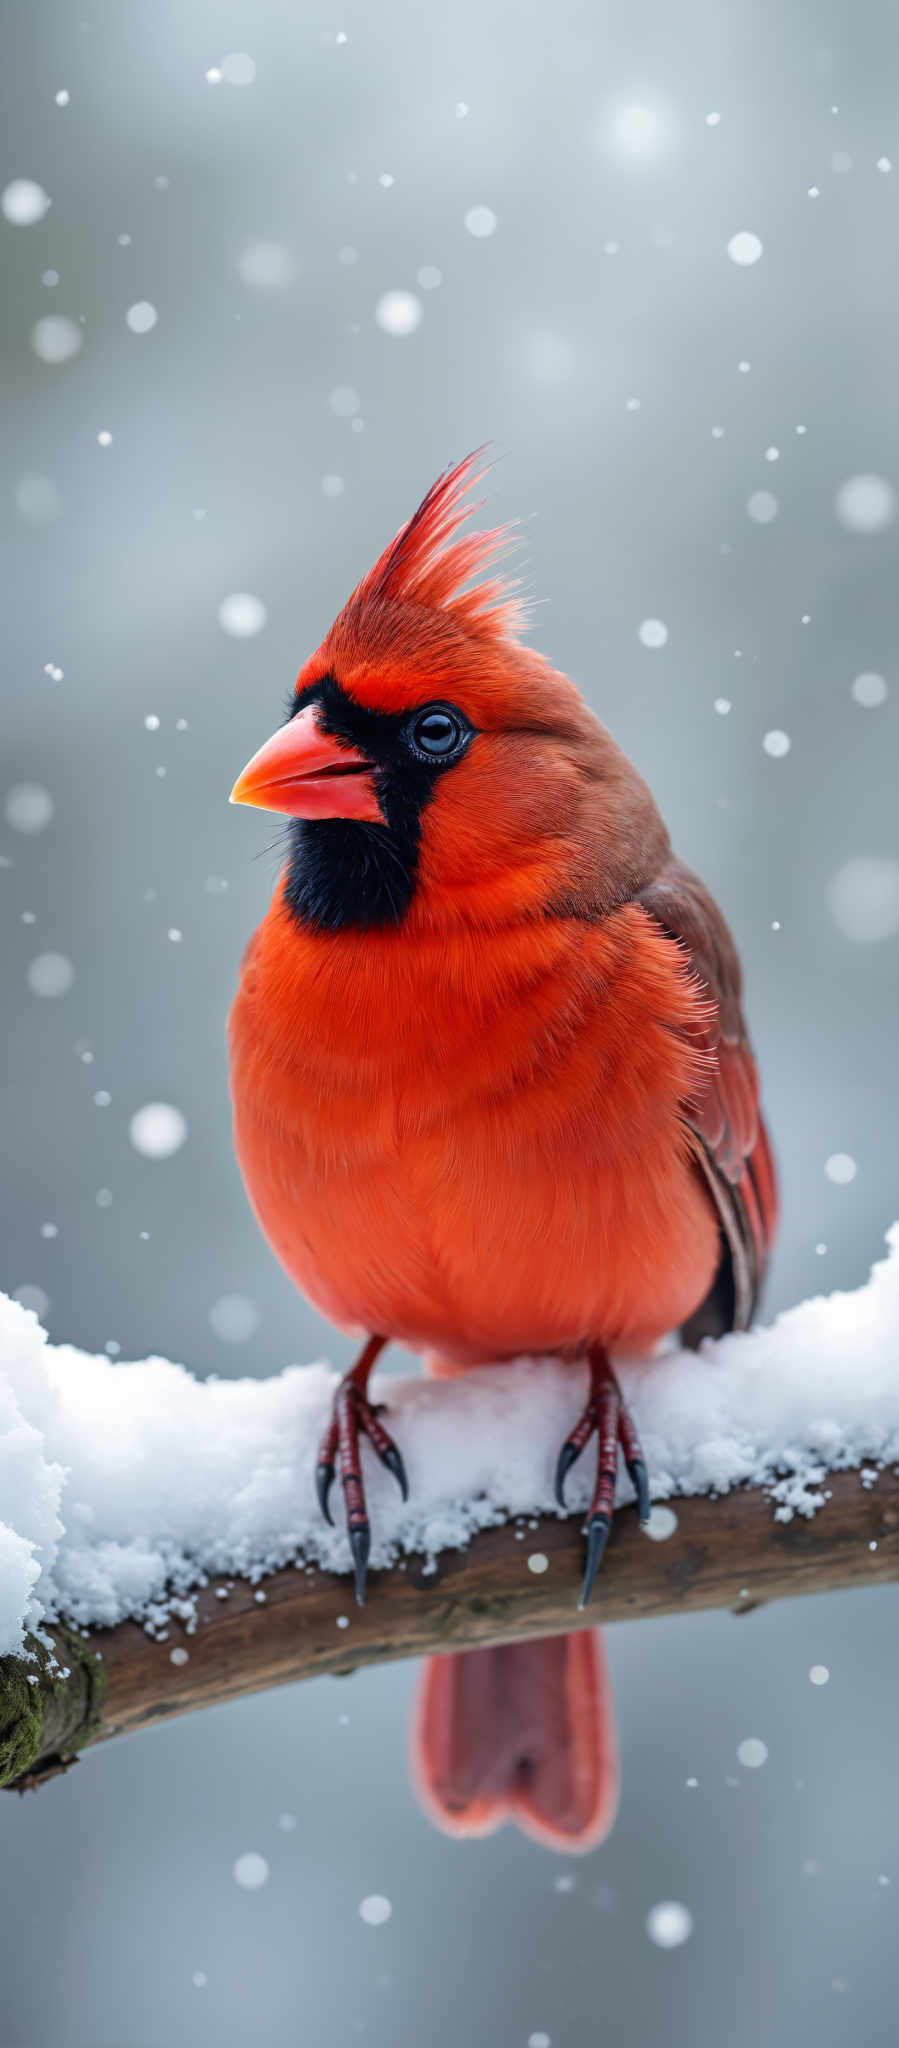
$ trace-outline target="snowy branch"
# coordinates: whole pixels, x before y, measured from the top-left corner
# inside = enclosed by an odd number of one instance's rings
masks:
[[[292,1367],[263,1379],[203,1380],[160,1358],[126,1365],[48,1344],[33,1315],[0,1295],[0,1658],[0,1782],[19,1777],[36,1758],[66,1753],[100,1718],[106,1733],[253,1688],[354,1663],[575,1628],[581,1521],[595,1464],[588,1451],[568,1476],[571,1521],[559,1519],[551,1485],[557,1450],[586,1399],[585,1370],[542,1359],[484,1368],[452,1381],[377,1377],[410,1478],[408,1503],[378,1461],[364,1453],[373,1533],[371,1602],[363,1614],[352,1604],[346,1531],[321,1520],[312,1483],[317,1449],[337,1380],[326,1366]],[[857,1291],[805,1302],[764,1327],[688,1354],[674,1348],[619,1372],[649,1463],[656,1535],[674,1528],[666,1544],[647,1542],[636,1530],[625,1472],[596,1611],[600,1619],[742,1603],[899,1576],[899,1366],[899,1225],[889,1233],[890,1254]]]
[[[306,1677],[342,1673],[375,1662],[559,1633],[583,1626],[711,1608],[729,1608],[739,1616],[770,1600],[899,1580],[899,1475],[884,1471],[874,1484],[849,1471],[828,1480],[826,1505],[817,1516],[778,1523],[761,1491],[745,1489],[722,1498],[692,1497],[655,1513],[657,1540],[648,1541],[626,1509],[618,1515],[591,1609],[580,1615],[575,1604],[582,1563],[581,1518],[532,1520],[522,1529],[508,1524],[478,1533],[465,1551],[444,1550],[431,1567],[421,1559],[371,1578],[368,1606],[356,1609],[348,1582],[322,1570],[281,1569],[255,1591],[247,1581],[218,1581],[199,1590],[186,1624],[171,1622],[160,1640],[130,1620],[85,1639],[64,1628],[50,1630],[57,1658],[70,1675],[61,1681],[42,1652],[42,1674],[32,1686],[24,1674],[38,1670],[15,1659],[0,1660],[0,1779],[24,1789],[53,1774],[87,1741],[135,1731],[176,1714]]]

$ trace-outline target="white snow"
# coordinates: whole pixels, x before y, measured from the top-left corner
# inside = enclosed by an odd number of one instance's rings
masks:
[[[766,1761],[769,1754],[767,1746],[759,1737],[748,1737],[741,1741],[737,1749],[737,1759],[743,1767],[749,1769],[756,1769],[762,1767]]]
[[[638,629],[638,638],[644,647],[651,650],[659,650],[665,646],[669,637],[667,625],[663,621],[653,618],[648,618],[641,623]]]
[[[0,195],[0,207],[7,220],[16,225],[31,225],[42,219],[52,203],[50,197],[38,183],[30,179],[16,178],[7,184]]]
[[[267,608],[259,596],[246,592],[235,592],[226,596],[219,605],[218,618],[222,629],[231,637],[241,639],[254,637],[264,629],[267,621]]]
[[[222,57],[220,68],[222,77],[226,83],[236,86],[247,86],[255,80],[256,72],[256,63],[247,53],[235,52]]]
[[[31,960],[26,971],[27,984],[33,993],[43,998],[57,998],[67,993],[74,981],[75,971],[70,958],[58,952],[50,951],[40,954]]]
[[[141,335],[151,331],[158,322],[158,313],[156,308],[150,301],[138,301],[129,307],[125,316],[127,325],[133,333]]]
[[[784,758],[790,750],[791,744],[789,736],[780,729],[773,729],[765,733],[762,741],[763,749],[770,758]]]
[[[130,1615],[157,1631],[173,1606],[190,1625],[190,1593],[211,1574],[248,1576],[253,1582],[296,1559],[346,1574],[351,1562],[335,1483],[335,1529],[319,1518],[312,1481],[316,1452],[337,1378],[326,1365],[292,1366],[265,1379],[203,1380],[160,1358],[129,1365],[48,1343],[34,1314],[0,1294],[0,1655],[21,1646],[23,1628],[60,1614],[81,1625],[110,1625]],[[620,1366],[621,1381],[643,1440],[655,1501],[752,1484],[768,1488],[779,1521],[825,1507],[823,1484],[829,1470],[899,1462],[899,1223],[888,1233],[889,1254],[856,1291],[815,1298],[781,1315],[771,1327],[726,1338],[697,1355],[670,1347],[648,1361]],[[554,1513],[553,1472],[558,1447],[584,1403],[585,1370],[525,1360],[478,1370],[452,1382],[378,1375],[374,1384],[407,1464],[411,1498],[404,1506],[394,1481],[367,1449],[364,1454],[373,1528],[371,1565],[381,1569],[406,1555],[464,1546],[475,1531],[523,1515]],[[596,1453],[589,1449],[568,1477],[571,1513],[583,1512],[592,1488]],[[672,1510],[655,1508],[653,1516],[671,1534]],[[630,1482],[620,1476],[618,1500],[631,1499]]]
[[[863,535],[881,533],[892,523],[896,513],[896,493],[890,482],[878,475],[860,474],[848,478],[840,485],[835,498],[835,509],[838,522],[848,531]]]
[[[11,787],[7,793],[4,806],[6,819],[12,829],[27,834],[33,834],[45,829],[54,816],[54,801],[49,791],[41,785],[30,783],[21,783]]]
[[[147,1158],[160,1159],[170,1157],[186,1140],[188,1128],[184,1115],[176,1106],[163,1103],[150,1103],[143,1106],[133,1114],[129,1126],[129,1134],[133,1147]]]
[[[498,217],[489,206],[478,204],[468,209],[464,217],[464,225],[468,233],[476,239],[488,238],[494,234],[498,225]]]
[[[232,1873],[237,1884],[244,1889],[251,1890],[259,1889],[266,1883],[269,1876],[269,1866],[267,1861],[259,1852],[247,1851],[238,1857],[233,1864]]]
[[[658,1542],[667,1541],[676,1531],[678,1524],[678,1518],[675,1512],[668,1507],[656,1505],[651,1510],[649,1519],[646,1525],[646,1533],[651,1540]]]
[[[385,333],[398,338],[406,337],[414,332],[420,324],[423,313],[422,303],[415,294],[403,288],[393,288],[383,293],[376,303],[374,316],[377,324]]]
[[[663,1901],[652,1907],[647,1915],[646,1926],[650,1939],[658,1946],[666,1949],[678,1947],[690,1937],[693,1924],[691,1913],[685,1905],[676,1901]]]
[[[38,319],[32,328],[30,338],[33,351],[43,361],[52,366],[60,365],[74,358],[82,350],[83,336],[80,326],[70,317],[63,315],[47,315]]]
[[[829,1156],[825,1163],[825,1173],[828,1179],[835,1185],[848,1185],[855,1179],[857,1171],[857,1164],[852,1156],[844,1153],[836,1153]]]
[[[877,708],[885,702],[889,692],[889,686],[885,678],[877,672],[866,671],[855,677],[851,686],[851,694],[855,702],[864,708]]]
[[[754,523],[763,525],[770,523],[778,516],[779,502],[774,493],[764,489],[759,489],[751,494],[746,505],[747,514]]]
[[[753,266],[763,254],[763,244],[758,235],[749,230],[741,230],[734,234],[727,243],[727,255],[734,264],[740,267]]]
[[[363,1898],[358,1908],[359,1914],[365,1923],[371,1926],[379,1926],[385,1924],[390,1918],[393,1910],[391,1902],[385,1895],[373,1894]]]

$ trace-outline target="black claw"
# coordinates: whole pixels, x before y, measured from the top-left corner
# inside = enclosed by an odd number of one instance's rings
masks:
[[[381,1453],[381,1461],[391,1472],[396,1479],[401,1491],[402,1499],[407,1501],[409,1493],[407,1475],[402,1457],[397,1447],[393,1443]]]
[[[641,1458],[628,1461],[627,1467],[637,1498],[638,1517],[641,1527],[645,1527],[650,1520],[651,1508],[647,1467]]]
[[[334,1526],[333,1519],[329,1507],[329,1498],[335,1470],[334,1465],[327,1461],[321,1461],[316,1468],[316,1491],[320,1510],[328,1523]]]
[[[610,1526],[610,1519],[606,1514],[598,1513],[590,1517],[586,1526],[587,1542],[587,1552],[584,1575],[578,1605],[582,1611],[588,1604],[603,1554]]]
[[[357,1603],[360,1607],[365,1605],[367,1567],[370,1549],[370,1528],[367,1523],[349,1526],[349,1540],[355,1567],[355,1591]]]
[[[564,1495],[564,1483],[570,1469],[580,1454],[578,1446],[567,1439],[563,1444],[558,1457],[554,1485],[555,1497],[560,1507],[566,1507]]]

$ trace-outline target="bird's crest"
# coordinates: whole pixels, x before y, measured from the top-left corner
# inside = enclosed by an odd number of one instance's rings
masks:
[[[444,472],[433,484],[417,508],[354,591],[348,608],[364,607],[382,598],[407,600],[427,608],[446,611],[460,623],[499,638],[515,638],[526,628],[526,609],[516,582],[496,573],[468,588],[474,578],[495,567],[517,542],[513,527],[505,526],[455,539],[458,529],[477,507],[468,502],[470,493],[487,471],[481,448]]]

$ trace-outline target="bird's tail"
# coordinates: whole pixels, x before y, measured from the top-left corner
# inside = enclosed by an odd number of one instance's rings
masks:
[[[453,1836],[484,1836],[509,1820],[546,1846],[569,1853],[594,1849],[613,1826],[618,1800],[617,1743],[611,1690],[601,1636],[597,1630],[428,1658],[419,1681],[412,1731],[412,1767],[419,1798],[432,1821]]]

